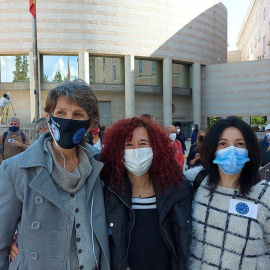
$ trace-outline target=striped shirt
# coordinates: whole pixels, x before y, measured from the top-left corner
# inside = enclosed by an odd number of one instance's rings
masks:
[[[132,208],[134,212],[135,216],[135,220],[133,228],[131,232],[130,243],[128,254],[131,269],[136,270],[147,270],[151,269],[160,270],[167,270],[172,269],[171,261],[172,261],[171,255],[169,250],[166,245],[163,241],[159,229],[159,224],[158,213],[156,203],[156,196],[153,196],[145,198],[132,198]]]
[[[132,209],[141,209],[139,210],[148,209],[156,209],[156,196],[150,196],[152,197],[140,198],[132,198]]]

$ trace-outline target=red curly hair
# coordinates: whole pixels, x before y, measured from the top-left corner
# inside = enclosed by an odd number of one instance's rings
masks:
[[[134,117],[127,119],[121,120],[114,124],[108,131],[103,139],[104,147],[102,153],[102,161],[104,165],[101,175],[106,184],[111,184],[116,183],[123,187],[124,185],[124,179],[126,175],[126,170],[124,166],[124,156],[125,142],[132,139],[134,129],[138,127],[144,127],[148,132],[150,142],[153,152],[153,162],[149,170],[150,177],[157,185],[158,189],[162,194],[164,187],[182,183],[183,177],[182,171],[174,158],[174,150],[167,135],[161,126],[152,120],[147,120],[140,117]]]

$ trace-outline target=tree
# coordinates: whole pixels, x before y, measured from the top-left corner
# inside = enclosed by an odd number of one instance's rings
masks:
[[[14,76],[13,81],[14,82],[24,82],[29,81],[28,72],[29,65],[28,64],[28,60],[26,56],[24,54],[23,56],[19,55],[15,57],[15,71],[13,71]]]
[[[42,80],[42,82],[49,82],[48,75],[44,74]]]
[[[59,70],[57,70],[53,80],[53,82],[62,82],[63,81],[62,76]]]

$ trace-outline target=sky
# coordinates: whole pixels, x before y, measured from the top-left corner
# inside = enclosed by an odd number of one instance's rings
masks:
[[[228,49],[229,51],[233,50],[237,50],[237,46],[236,44],[238,35],[241,28],[249,6],[252,0],[221,0],[221,1],[225,6],[227,8],[227,12],[228,18],[227,17],[228,27],[228,45],[229,45]]]

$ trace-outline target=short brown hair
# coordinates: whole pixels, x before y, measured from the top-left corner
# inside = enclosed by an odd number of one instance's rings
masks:
[[[48,95],[46,101],[45,108],[45,112],[51,114],[54,110],[56,106],[57,102],[60,97],[64,97],[69,100],[71,100],[76,104],[80,106],[85,109],[91,120],[98,124],[99,118],[98,101],[92,89],[87,83],[82,80],[75,80],[73,81],[67,81],[60,84],[51,90]]]

